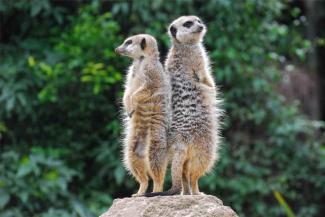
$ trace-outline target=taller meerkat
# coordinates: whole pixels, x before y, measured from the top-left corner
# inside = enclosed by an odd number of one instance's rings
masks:
[[[168,104],[169,81],[159,60],[159,54],[156,40],[152,36],[145,34],[141,34],[127,38],[116,50],[117,53],[133,58],[133,62],[128,71],[123,100],[124,107],[128,116],[125,120],[126,130],[125,130],[124,155],[124,162],[126,167],[140,184],[139,191],[133,196],[139,196],[146,192],[148,185],[148,175],[153,179],[154,185],[153,192],[163,191],[163,184],[167,163],[167,142],[166,136],[168,121],[168,117],[167,113],[169,102]]]
[[[172,173],[172,188],[165,192],[148,194],[145,196],[170,195],[177,194],[183,191],[183,194],[200,194],[198,184],[199,178],[209,171],[213,166],[217,158],[217,153],[220,139],[219,134],[219,119],[221,111],[218,107],[219,101],[217,98],[217,89],[211,74],[209,59],[202,43],[203,38],[206,32],[206,27],[198,17],[194,16],[182,16],[171,23],[169,27],[169,34],[172,40],[172,46],[169,51],[165,65],[165,70],[170,75],[172,90],[172,117],[170,131],[169,129],[168,143],[173,154],[171,171]]]

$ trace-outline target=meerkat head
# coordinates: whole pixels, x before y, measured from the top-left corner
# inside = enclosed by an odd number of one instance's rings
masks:
[[[121,45],[115,49],[115,52],[121,55],[127,56],[131,58],[136,59],[147,57],[153,55],[157,55],[158,53],[158,48],[157,43],[154,37],[150,35],[146,34],[138,34],[140,35],[135,35],[128,38]]]
[[[189,44],[195,44],[201,42],[206,32],[206,27],[203,23],[198,17],[194,16],[181,16],[170,24],[168,32],[172,39],[174,43]]]

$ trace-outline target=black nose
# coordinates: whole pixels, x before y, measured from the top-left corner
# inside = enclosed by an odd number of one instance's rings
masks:
[[[198,31],[202,32],[201,31],[203,30],[203,26],[199,26]]]

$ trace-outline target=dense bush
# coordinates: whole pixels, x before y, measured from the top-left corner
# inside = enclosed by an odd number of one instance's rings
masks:
[[[120,156],[120,131],[122,82],[128,61],[115,55],[113,51],[125,36],[141,32],[153,34],[160,41],[160,48],[163,57],[170,44],[165,30],[170,21],[183,14],[198,14],[208,24],[208,31],[205,41],[213,63],[214,75],[223,93],[226,113],[220,162],[216,166],[214,172],[201,180],[201,187],[204,192],[219,196],[242,216],[283,216],[288,210],[285,204],[280,205],[276,198],[282,195],[297,216],[321,216],[325,192],[323,187],[325,163],[321,150],[322,138],[316,135],[315,123],[308,121],[297,112],[297,105],[285,106],[284,100],[276,91],[276,84],[280,77],[278,67],[286,61],[303,61],[309,45],[290,23],[282,24],[277,21],[287,16],[299,23],[299,9],[288,10],[284,1],[262,1],[254,0],[236,1],[236,5],[226,0],[213,0],[203,3],[199,1],[179,1],[171,2],[161,1],[107,2],[85,5],[56,3],[43,0],[41,6],[18,2],[0,4],[7,28],[1,45],[0,82],[0,131],[1,136],[0,177],[0,216],[90,216],[97,215],[109,207],[113,198],[131,195],[136,185],[122,167]],[[24,23],[15,17],[15,26],[8,21],[17,11],[21,12]]]

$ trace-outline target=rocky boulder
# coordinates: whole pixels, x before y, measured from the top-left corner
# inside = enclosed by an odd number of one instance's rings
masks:
[[[213,196],[209,195],[180,195],[176,196],[152,197],[151,198],[141,197],[115,199],[111,208],[106,212],[99,217],[238,217],[236,213],[228,206],[224,206],[221,200]]]

